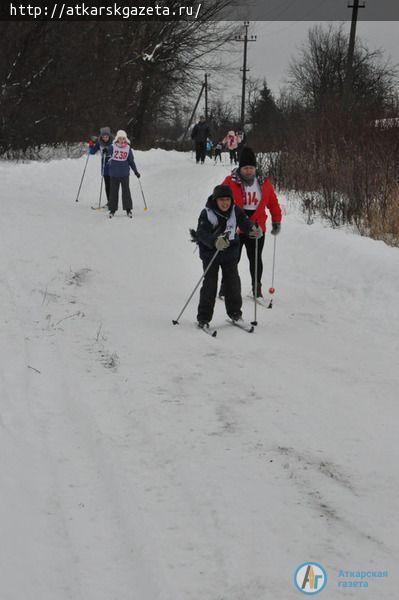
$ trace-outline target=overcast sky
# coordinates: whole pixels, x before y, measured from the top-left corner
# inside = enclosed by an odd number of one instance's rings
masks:
[[[296,55],[297,50],[306,39],[308,30],[318,22],[312,21],[258,21],[251,24],[251,33],[257,34],[257,42],[249,44],[248,65],[251,69],[249,76],[266,79],[270,88],[276,95],[284,82],[291,57]],[[358,21],[358,36],[372,49],[380,48],[385,50],[387,57],[391,57],[393,64],[399,64],[399,21],[388,22],[384,21]],[[236,76],[233,72],[229,79],[234,90],[234,101],[239,102],[241,79],[242,53],[237,53],[237,57],[233,60]],[[343,23],[349,35],[350,22]],[[326,21],[318,23],[322,25],[327,25]]]
[[[291,56],[295,55],[297,49],[306,38],[308,29],[317,23],[313,22],[286,22],[254,22],[253,29],[258,37],[258,42],[249,44],[250,50],[249,59],[255,75],[259,77],[266,77],[271,88],[276,92],[282,84]],[[359,21],[357,30],[359,38],[365,41],[370,48],[383,48],[395,63],[399,63],[399,22],[386,22],[382,21],[366,22]],[[348,21],[345,25],[349,35],[350,25]]]

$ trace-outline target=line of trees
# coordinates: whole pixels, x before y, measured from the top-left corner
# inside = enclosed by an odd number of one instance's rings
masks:
[[[223,26],[215,20],[233,0],[210,0],[203,8],[201,21],[182,21],[119,22],[109,21],[85,22],[0,22],[1,51],[0,56],[0,155],[6,156],[16,152],[25,152],[30,148],[82,140],[90,133],[97,131],[99,124],[108,124],[113,128],[126,128],[138,146],[149,146],[159,134],[158,123],[169,119],[192,89],[205,65],[210,70],[209,57],[228,40],[235,25]],[[168,0],[169,9],[179,6],[178,0]]]

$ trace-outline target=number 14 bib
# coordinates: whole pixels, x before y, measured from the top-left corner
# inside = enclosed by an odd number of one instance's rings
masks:
[[[243,209],[246,210],[256,210],[261,200],[261,191],[260,186],[256,178],[254,182],[251,186],[245,186],[244,198],[244,202]]]

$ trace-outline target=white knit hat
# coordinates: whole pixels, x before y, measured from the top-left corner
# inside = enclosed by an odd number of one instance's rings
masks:
[[[128,139],[126,131],[122,130],[118,130],[115,136],[115,141],[116,141],[120,138],[126,138],[128,144],[130,144],[130,140]]]

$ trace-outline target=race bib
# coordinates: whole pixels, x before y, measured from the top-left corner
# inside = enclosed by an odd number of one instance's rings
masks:
[[[126,161],[128,158],[130,148],[131,147],[127,146],[124,148],[119,148],[115,145],[113,153],[112,160],[119,161]]]
[[[244,198],[244,202],[243,209],[246,210],[256,210],[261,200],[261,190],[259,184],[257,180],[255,180],[252,186],[245,186]]]

